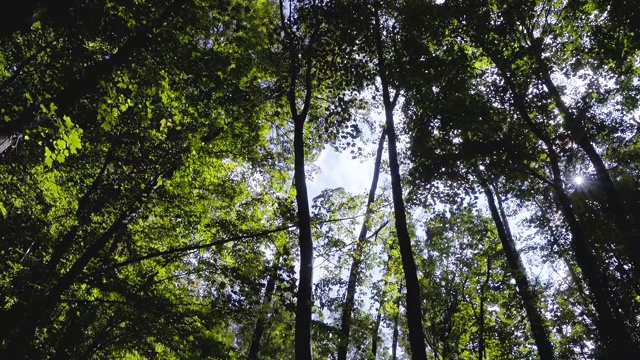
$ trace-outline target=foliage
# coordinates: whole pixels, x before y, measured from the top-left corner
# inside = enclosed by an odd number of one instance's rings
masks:
[[[357,265],[347,353],[353,359],[420,357],[411,338],[425,340],[428,359],[546,359],[538,338],[546,336],[556,359],[625,358],[640,352],[640,254],[640,204],[639,85],[640,13],[632,1],[588,0],[478,0],[342,1],[152,0],[48,1],[25,1],[10,15],[0,15],[0,297],[0,358],[142,358],[288,359],[297,347],[294,326],[300,306],[299,260],[310,253],[315,265],[310,309],[312,344],[304,344],[319,358],[337,357],[352,264]],[[314,175],[314,162],[325,148],[348,153],[356,160],[368,161],[366,145],[374,136],[379,111],[385,111],[391,160],[382,166],[381,189],[374,191],[363,242],[357,238],[367,209],[366,194],[352,194],[341,188],[324,189],[309,202],[300,185]],[[297,242],[308,226],[311,249]],[[323,169],[349,177],[361,176],[348,169]],[[407,254],[415,257],[415,269],[407,265]]]

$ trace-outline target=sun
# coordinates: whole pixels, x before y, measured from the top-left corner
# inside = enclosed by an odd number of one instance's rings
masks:
[[[577,175],[573,177],[573,180],[574,184],[579,185],[585,184],[584,183],[585,180],[583,176]]]

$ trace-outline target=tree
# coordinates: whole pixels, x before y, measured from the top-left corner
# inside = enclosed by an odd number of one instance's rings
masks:
[[[280,1],[281,26],[284,33],[286,43],[285,48],[289,53],[289,83],[287,93],[289,108],[294,125],[294,177],[298,218],[300,257],[300,278],[298,287],[297,298],[295,336],[295,359],[311,359],[311,321],[313,301],[312,296],[313,272],[313,241],[311,237],[311,219],[306,185],[305,164],[305,140],[304,131],[313,92],[313,81],[314,49],[319,33],[319,24],[316,24],[306,43],[302,43],[294,32],[293,14],[285,15],[284,2]],[[303,92],[302,109],[298,108],[298,98],[297,94],[299,73],[303,76]],[[302,55],[296,50],[301,47]]]
[[[406,284],[406,295],[407,317],[412,358],[417,359],[426,359],[422,320],[422,307],[420,299],[420,291],[416,267],[406,222],[406,212],[402,190],[396,138],[396,133],[393,113],[400,93],[397,89],[392,99],[390,94],[391,78],[391,73],[386,61],[385,48],[382,30],[383,13],[380,2],[376,1],[374,5],[374,24],[373,33],[376,51],[377,68],[382,88],[382,95],[385,114],[385,128],[388,138],[389,150],[389,163],[393,197],[395,224],[402,260]]]
[[[518,292],[522,299],[537,347],[539,355],[541,359],[551,359],[555,358],[553,348],[542,316],[539,311],[539,304],[535,290],[531,288],[523,265],[514,243],[502,205],[501,198],[496,194],[498,200],[499,208],[497,207],[494,198],[494,194],[485,179],[481,185],[485,193],[490,210],[493,219],[508,263],[519,290]]]
[[[368,225],[371,219],[379,175],[386,135],[386,131],[383,130],[378,143],[375,160],[373,177],[367,200],[364,217],[359,235],[357,240],[357,244],[350,269],[345,298],[342,311],[340,328],[341,330],[341,337],[338,347],[338,360],[346,360],[349,340],[351,318],[354,306],[356,289],[358,281],[362,259],[366,244],[368,231]]]

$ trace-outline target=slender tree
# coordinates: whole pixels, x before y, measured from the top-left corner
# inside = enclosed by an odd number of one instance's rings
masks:
[[[489,185],[485,180],[481,180],[481,185],[485,194],[489,208],[497,230],[510,270],[518,288],[518,293],[522,300],[536,344],[540,358],[550,360],[555,358],[554,352],[544,320],[540,312],[540,304],[535,290],[531,288],[523,265],[511,234],[506,217],[499,211],[494,199],[494,195]]]
[[[368,227],[373,212],[373,208],[382,158],[382,155],[386,138],[386,131],[383,130],[379,140],[375,159],[373,177],[367,200],[365,213],[362,224],[350,269],[345,298],[342,311],[341,320],[341,338],[338,345],[338,360],[346,360],[349,342],[349,336],[351,328],[351,319],[355,301],[355,296],[359,279],[363,257],[366,246]]]
[[[374,34],[377,58],[378,75],[381,81],[383,102],[385,114],[385,123],[389,148],[389,161],[396,232],[399,244],[406,285],[406,313],[409,331],[409,337],[411,348],[411,355],[413,359],[426,359],[426,351],[423,332],[422,319],[422,305],[420,299],[420,287],[417,275],[417,270],[411,245],[411,241],[407,227],[406,212],[402,189],[397,147],[397,141],[394,120],[394,108],[400,95],[397,89],[392,99],[390,92],[389,70],[386,63],[381,21],[382,15],[380,1],[376,0],[374,7]]]
[[[402,289],[402,284],[401,284],[398,291],[399,291],[395,304],[395,313],[393,321],[393,329],[391,349],[392,349],[392,359],[395,360],[397,359],[397,354],[399,338],[399,329],[400,309]]]
[[[549,162],[552,172],[552,186],[561,212],[571,232],[572,246],[577,263],[582,272],[593,298],[594,305],[598,314],[598,331],[608,354],[613,355],[625,356],[630,351],[634,352],[636,347],[620,312],[609,290],[608,280],[600,273],[600,266],[594,254],[593,249],[579,223],[569,197],[566,192],[560,168],[559,157],[549,136],[533,122],[527,109],[523,95],[516,88],[512,79],[505,69],[500,61],[495,58],[496,64],[500,70],[512,93],[514,105],[527,126],[544,144],[549,156]]]
[[[479,322],[478,337],[478,359],[482,360],[486,358],[485,330],[486,322],[485,317],[486,307],[485,303],[486,299],[486,293],[488,289],[491,278],[491,259],[488,255],[486,263],[486,277],[484,281],[481,285],[480,292],[480,297],[478,321]]]
[[[272,268],[268,277],[263,296],[262,307],[263,308],[256,321],[247,357],[248,360],[255,360],[259,359],[260,346],[266,327],[266,322],[268,317],[268,313],[276,286],[277,274],[277,269],[279,265],[279,260],[278,258],[279,254],[277,254],[273,261]]]
[[[302,53],[297,52],[301,45],[294,31],[293,19],[294,13],[285,14],[284,2],[280,1],[281,28],[284,33],[285,48],[288,52],[289,69],[289,83],[287,87],[287,98],[294,127],[294,180],[296,193],[297,217],[299,232],[300,266],[297,296],[295,331],[295,358],[299,360],[312,359],[311,338],[311,324],[313,300],[312,296],[313,276],[313,244],[311,228],[311,219],[306,182],[305,163],[305,125],[309,111],[313,93],[314,49],[315,43],[318,39],[319,32],[318,23],[310,36],[306,45],[302,49]],[[302,101],[298,97],[298,77],[302,75],[303,89]],[[302,107],[298,108],[301,102]]]

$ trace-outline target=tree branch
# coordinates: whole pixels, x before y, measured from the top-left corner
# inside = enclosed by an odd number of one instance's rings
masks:
[[[256,233],[240,235],[203,244],[191,245],[148,254],[143,256],[118,263],[112,265],[104,270],[112,270],[150,259],[158,257],[197,250],[205,249],[236,241],[262,237],[275,233],[292,229],[297,227],[297,225],[287,225],[262,231]],[[325,223],[334,222],[352,219],[363,216],[364,215],[357,215],[359,216],[344,218],[334,219],[318,222],[316,223]]]

